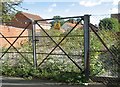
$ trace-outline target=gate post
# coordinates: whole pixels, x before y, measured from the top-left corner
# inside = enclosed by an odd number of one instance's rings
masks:
[[[35,68],[37,68],[37,62],[36,49],[36,37],[35,24],[34,20],[32,20],[32,41],[33,53],[33,63]]]
[[[90,43],[89,36],[89,27],[90,15],[84,15],[84,65],[85,77],[87,81],[89,80],[90,70],[90,65],[89,52],[89,43],[90,45],[89,41]]]

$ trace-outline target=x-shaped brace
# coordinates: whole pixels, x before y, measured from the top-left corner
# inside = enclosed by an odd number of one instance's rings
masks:
[[[62,48],[63,47],[59,46],[63,41],[74,29],[83,19],[81,17],[81,20],[77,22],[75,26],[65,35],[59,43],[56,43],[56,41],[43,29],[40,25],[40,23],[39,25],[36,21],[36,23],[43,31],[56,45],[46,57],[47,58],[44,58],[40,64],[37,66],[40,66],[49,56],[58,46],[70,60],[82,71],[83,71],[81,67],[67,54]]]
[[[1,59],[8,51],[12,46],[25,60],[31,65],[33,65],[25,58],[27,57],[25,57],[18,51],[16,47],[13,46],[15,43],[24,32],[29,26],[31,23],[29,23],[25,28],[16,39],[15,39],[13,43],[9,43],[11,42],[7,39],[6,38],[2,33],[0,33],[2,36],[10,45],[6,51],[4,52],[0,58]]]

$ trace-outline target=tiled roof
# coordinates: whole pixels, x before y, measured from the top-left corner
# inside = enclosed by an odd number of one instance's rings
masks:
[[[77,24],[73,23],[75,24],[67,22],[65,24],[69,25],[69,26],[73,27]],[[77,25],[76,28],[81,28],[83,26],[81,25]]]
[[[71,29],[77,24],[74,23],[67,22],[63,24],[61,28],[66,30]],[[75,27],[76,28],[82,28],[84,26],[80,24]]]
[[[21,12],[21,14],[22,14],[28,18],[32,20],[37,20],[44,19],[40,17],[40,16],[28,13],[24,12]]]
[[[33,20],[39,20],[44,19],[38,15],[32,14],[31,13],[21,12],[21,14],[22,14],[28,18],[28,19]],[[40,23],[49,23],[46,21],[40,21]]]

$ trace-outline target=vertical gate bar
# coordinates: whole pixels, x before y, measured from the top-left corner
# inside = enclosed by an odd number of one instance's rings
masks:
[[[84,67],[85,71],[84,69],[85,73],[85,77],[87,81],[89,80],[90,70],[90,65],[89,52],[89,46],[90,48],[89,44],[90,40],[89,42],[89,27],[90,15],[84,15]]]
[[[34,68],[37,68],[37,62],[36,49],[36,34],[35,27],[35,23],[32,19],[32,40],[33,52],[33,60]]]

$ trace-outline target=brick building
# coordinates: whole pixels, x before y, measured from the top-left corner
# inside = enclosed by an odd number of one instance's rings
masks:
[[[34,21],[35,20],[39,20],[43,19],[43,18],[37,15],[32,14],[24,12],[18,12],[13,19],[12,19],[10,24],[8,24],[6,25],[11,26],[19,28],[25,28],[29,23],[30,22],[33,20]],[[51,28],[51,24],[50,24],[46,21],[41,21],[37,22],[44,28],[46,29],[50,29]],[[32,23],[28,28],[28,29],[32,29]],[[36,27],[37,29],[37,26]]]
[[[29,23],[30,22],[33,20],[39,20],[44,19],[40,17],[40,16],[28,13],[22,12],[18,12],[15,16],[11,21],[11,22],[4,25],[0,25],[0,33],[4,35],[6,37],[15,37],[19,36],[19,35],[23,30]],[[16,47],[18,47],[25,42],[29,40],[29,38],[19,38],[15,44],[13,45]],[[0,35],[0,47],[6,47],[10,46],[8,42]],[[50,24],[46,21],[39,21],[41,22],[37,22],[45,29],[49,29],[51,28],[51,24]],[[23,34],[23,36],[30,36],[32,31],[31,32],[32,28],[32,24],[29,25],[29,26]],[[7,38],[11,43],[16,39],[14,38]],[[39,32],[37,31],[38,27],[40,29],[37,25],[36,28],[36,32]]]
[[[111,14],[111,18],[115,18],[118,19],[118,20],[120,24],[120,13],[116,14]]]

